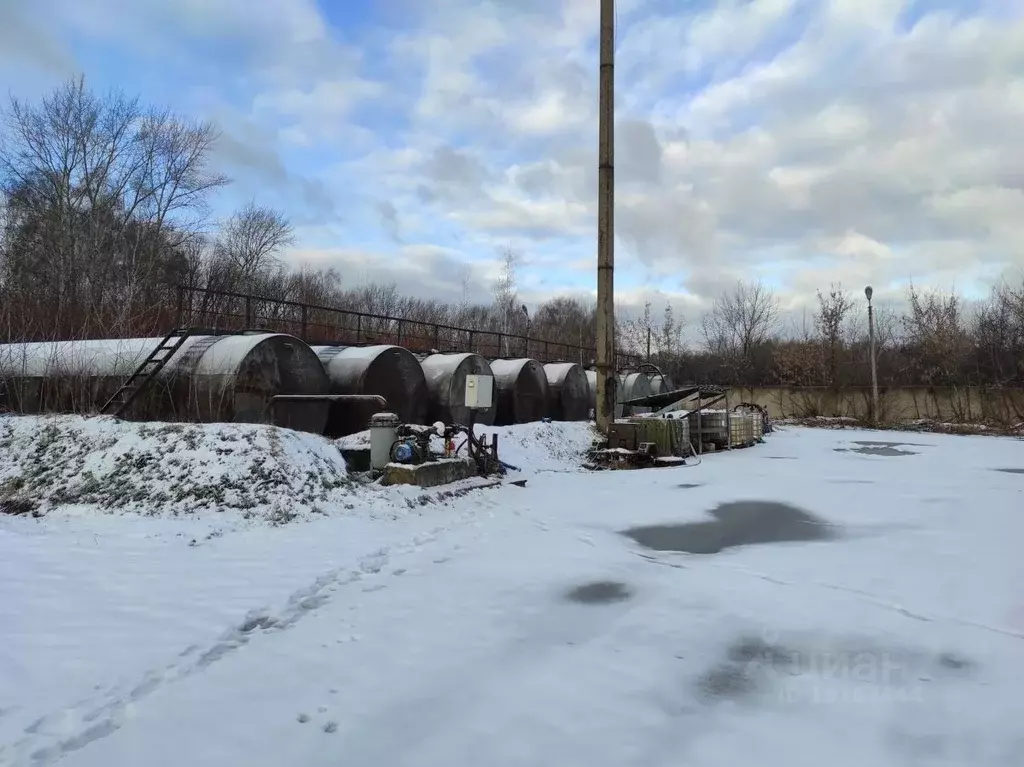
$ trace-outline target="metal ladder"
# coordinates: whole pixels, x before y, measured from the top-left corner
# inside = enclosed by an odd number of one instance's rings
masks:
[[[167,363],[181,347],[188,337],[192,335],[192,331],[187,329],[175,329],[169,333],[147,357],[127,380],[125,380],[115,393],[100,409],[101,414],[120,416],[131,404],[152,382]]]

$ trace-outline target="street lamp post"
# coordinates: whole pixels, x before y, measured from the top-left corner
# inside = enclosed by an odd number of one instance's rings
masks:
[[[868,303],[869,347],[872,385],[872,420],[877,422],[880,416],[879,407],[879,399],[877,377],[875,336],[874,326],[873,307],[871,302],[873,293],[871,285],[865,287],[865,293]]]

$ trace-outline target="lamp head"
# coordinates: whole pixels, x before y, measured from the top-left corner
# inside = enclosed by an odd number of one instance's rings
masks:
[[[870,303],[873,294],[873,290],[870,285],[866,286],[864,292],[867,299]]]

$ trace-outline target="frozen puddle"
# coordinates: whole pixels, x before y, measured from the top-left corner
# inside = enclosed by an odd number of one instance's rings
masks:
[[[804,698],[821,702],[838,699],[859,688],[863,699],[883,697],[899,702],[921,702],[925,684],[955,684],[970,678],[977,668],[969,658],[953,652],[932,653],[922,648],[881,644],[859,637],[809,636],[785,644],[757,636],[740,636],[726,648],[725,656],[696,678],[693,685],[699,698],[708,705],[726,700],[739,701],[760,698],[763,702]]]
[[[781,502],[765,501],[739,501],[722,504],[711,511],[715,521],[636,527],[625,530],[623,534],[649,549],[697,554],[714,554],[731,547],[769,543],[826,540],[836,537],[834,527],[795,507]]]
[[[570,601],[582,604],[606,604],[628,600],[632,595],[631,589],[624,583],[612,581],[597,581],[576,587],[569,591],[566,598]]]
[[[899,448],[908,447],[929,447],[929,445],[918,443],[879,441],[853,441],[853,444],[859,446],[854,448],[834,448],[834,452],[851,452],[866,455],[885,457],[892,457],[914,455],[918,455],[920,451],[905,450]]]

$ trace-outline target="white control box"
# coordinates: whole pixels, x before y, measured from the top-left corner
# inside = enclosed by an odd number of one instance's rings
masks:
[[[472,409],[486,409],[493,406],[493,376],[474,374],[466,375],[465,398],[465,407]]]

